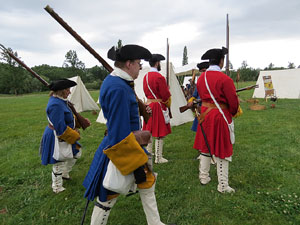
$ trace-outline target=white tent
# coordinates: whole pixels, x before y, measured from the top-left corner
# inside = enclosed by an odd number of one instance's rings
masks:
[[[76,82],[78,84],[70,89],[71,93],[68,98],[69,101],[73,103],[76,110],[78,112],[93,110],[100,110],[99,106],[97,105],[90,95],[84,84],[79,76],[74,76],[76,77],[68,78],[68,79]]]
[[[196,75],[199,75],[199,70],[197,66],[197,63],[191,63],[180,67],[176,67],[174,70],[176,76],[181,76],[192,75],[192,70],[195,69],[196,71]]]
[[[265,92],[264,85],[263,76],[271,76],[272,84],[273,82],[273,87],[275,91],[275,95],[277,98],[281,98],[296,99],[300,98],[300,69],[288,69],[286,70],[278,70],[264,71],[260,71],[260,73],[256,83],[260,86],[259,87],[255,89],[253,94],[253,98],[264,98],[265,96]]]
[[[183,113],[180,113],[179,108],[180,107],[187,104],[186,100],[184,96],[183,92],[175,75],[174,70],[172,63],[170,63],[169,72],[170,91],[172,96],[171,111],[173,117],[171,120],[171,126],[175,126],[180,125],[184,123],[189,122],[194,120],[194,118],[193,114],[191,110],[188,110]],[[144,94],[143,87],[143,80],[146,73],[149,72],[150,67],[146,66],[143,66],[143,68],[140,72],[138,77],[135,81],[135,90],[137,95],[141,100],[146,101],[146,98]],[[106,121],[101,110],[97,119],[97,122],[102,123],[106,123]],[[161,63],[161,69],[160,73],[164,76],[166,77],[166,63],[162,62]]]

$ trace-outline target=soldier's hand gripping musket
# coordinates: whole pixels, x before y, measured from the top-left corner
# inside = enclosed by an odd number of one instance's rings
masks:
[[[191,102],[190,102],[183,106],[179,107],[180,114],[181,113],[182,113],[189,109],[193,109],[197,107],[197,105],[201,100],[196,99],[194,100]],[[237,93],[242,91],[254,89],[254,88],[258,88],[260,86],[258,85],[252,85],[250,86],[249,86],[242,88],[236,90]]]
[[[82,37],[77,34],[58,14],[48,5],[44,8],[62,27],[63,27],[87,50],[101,63],[106,70],[110,73],[113,71],[113,68],[96,52],[86,41],[82,39]],[[151,114],[148,113],[146,109],[146,105],[136,96],[139,108],[140,113],[143,117],[146,123],[148,121],[151,115]]]
[[[45,80],[43,78],[30,68],[22,61],[1,44],[0,45],[0,49],[7,54],[12,58],[20,65],[23,67],[29,72],[36,78],[45,86],[49,88],[49,83]],[[72,111],[74,115],[75,115],[80,126],[81,127],[84,129],[85,129],[90,126],[90,122],[85,118],[80,115],[75,109],[73,103],[72,103],[68,101],[68,105]]]

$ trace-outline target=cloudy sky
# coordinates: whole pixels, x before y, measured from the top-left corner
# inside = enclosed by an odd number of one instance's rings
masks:
[[[266,68],[271,62],[276,66],[287,67],[288,63],[292,62],[298,67],[300,63],[300,0],[254,0],[250,1],[234,0],[213,0],[209,1],[199,0],[114,0],[106,1],[92,0],[0,0],[0,43],[17,51],[22,60],[30,66],[45,64],[56,66],[62,66],[66,53],[70,50],[76,50],[78,57],[88,67],[99,65],[98,61],[88,52],[43,9],[47,4],[51,7],[88,43],[104,58],[112,65],[111,61],[106,58],[107,50],[121,39],[124,44],[138,44],[147,48],[153,53],[166,54],[166,39],[169,38],[170,50],[170,61],[177,67],[181,66],[184,46],[187,46],[189,63],[194,62],[199,62],[203,53],[210,48],[219,48],[226,45],[226,14],[229,14],[230,36],[230,60],[236,70],[244,60],[249,66],[255,68]]]

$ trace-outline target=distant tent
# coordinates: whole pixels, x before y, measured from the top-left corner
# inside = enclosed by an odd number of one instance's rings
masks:
[[[71,93],[68,98],[70,102],[72,102],[73,103],[76,110],[78,112],[93,110],[100,110],[99,106],[97,105],[90,95],[84,84],[79,76],[74,76],[76,77],[68,78],[69,79],[76,82],[78,84],[70,89]]]
[[[177,79],[175,75],[174,70],[172,63],[170,63],[169,73],[170,85],[170,90],[172,97],[171,110],[173,118],[171,120],[171,126],[175,126],[183,124],[194,120],[194,118],[193,114],[191,110],[188,110],[183,113],[180,113],[179,108],[179,107],[187,104],[187,102]],[[149,66],[143,66],[143,68],[140,72],[138,77],[135,81],[135,90],[137,95],[141,100],[146,101],[146,98],[144,94],[143,87],[143,79],[146,73],[149,72],[150,68]],[[98,117],[96,121],[100,123],[106,123],[106,121],[101,110]],[[164,76],[166,77],[166,63],[162,62],[161,63],[161,69],[160,73]]]
[[[199,71],[197,65],[197,63],[191,63],[180,67],[176,67],[174,70],[176,76],[187,76],[187,75],[191,76],[192,74],[192,70],[195,69],[196,69],[196,75],[199,75]]]
[[[300,69],[289,69],[285,70],[280,70],[260,71],[260,73],[256,83],[260,86],[259,87],[255,89],[253,94],[253,98],[265,98],[265,89],[264,84],[263,77],[270,76],[272,82],[276,97],[281,99],[285,98],[290,99],[299,99],[300,97],[300,84],[299,86],[300,78]]]

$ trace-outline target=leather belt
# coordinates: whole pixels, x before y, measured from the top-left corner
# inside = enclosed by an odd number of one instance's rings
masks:
[[[202,102],[202,106],[207,107],[206,111],[205,111],[199,115],[197,117],[198,121],[200,124],[204,121],[205,117],[208,113],[209,112],[213,109],[217,108],[217,106],[213,103],[206,102]],[[228,109],[228,105],[227,104],[219,103],[219,105],[221,108],[222,109]]]
[[[147,100],[146,104],[149,104],[155,102],[162,102],[162,99],[151,99],[147,98]]]
[[[202,102],[202,106],[204,106],[208,108],[217,108],[217,106],[213,103],[206,102]],[[228,105],[227,104],[219,103],[219,105],[221,108],[222,109],[228,109]]]

